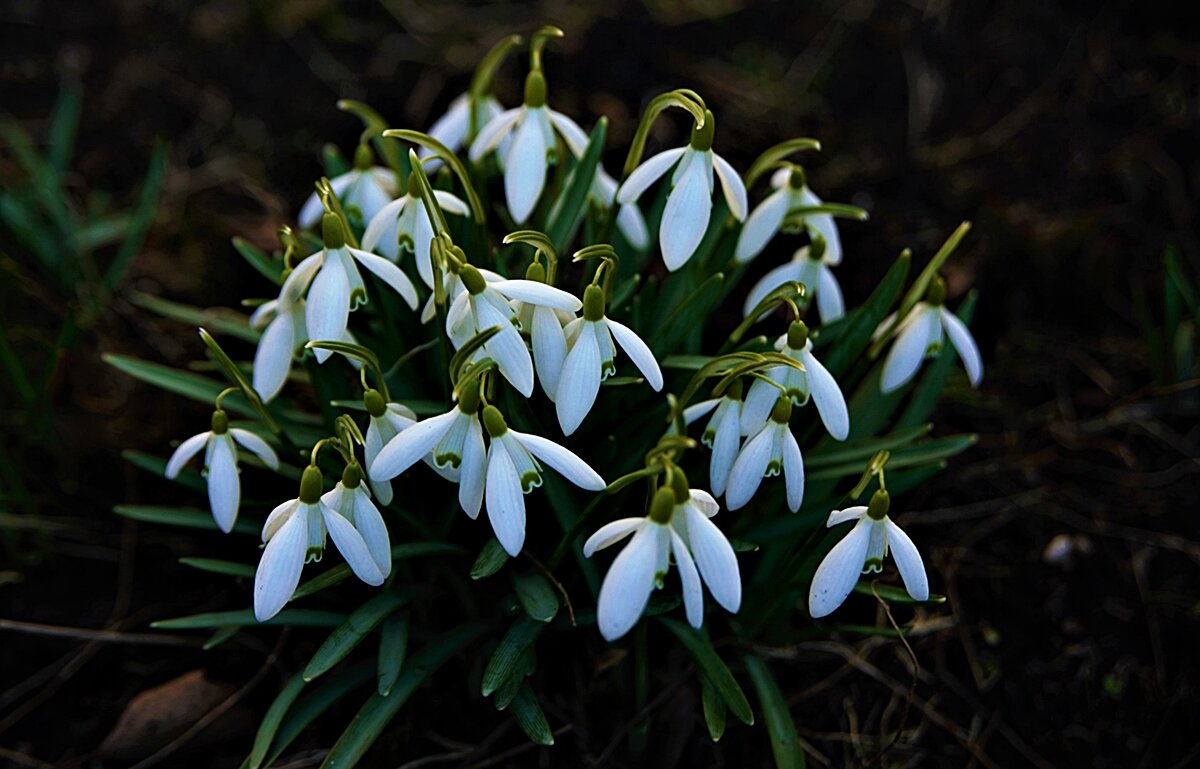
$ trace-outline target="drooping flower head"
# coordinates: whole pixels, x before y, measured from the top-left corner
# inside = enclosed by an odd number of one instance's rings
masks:
[[[755,285],[748,294],[743,307],[743,315],[748,318],[760,303],[774,290],[790,282],[800,283],[806,288],[800,301],[801,305],[807,307],[815,300],[822,322],[827,324],[843,316],[845,311],[843,295],[831,268],[833,263],[828,260],[828,250],[823,239],[818,239],[810,246],[806,245],[797,250],[790,261],[767,272]]]
[[[394,262],[398,262],[403,251],[414,253],[418,274],[426,285],[432,288],[434,279],[431,258],[431,243],[434,238],[434,232],[426,206],[417,186],[416,174],[410,176],[408,188],[406,194],[383,207],[370,221],[363,236],[361,244],[364,251],[376,251]],[[467,204],[452,193],[434,189],[434,195],[439,207],[447,214],[465,216],[470,212]]]
[[[840,441],[848,438],[850,425],[847,405],[839,386],[830,373],[813,354],[807,326],[801,321],[794,321],[787,332],[778,339],[775,346],[781,352],[801,364],[800,368],[785,365],[772,368],[765,374],[771,382],[758,379],[751,385],[742,410],[742,435],[748,435],[758,431],[766,421],[778,397],[781,388],[793,405],[802,406],[812,399],[825,426],[832,437]]]
[[[881,572],[884,559],[890,550],[894,558],[907,592],[914,600],[924,601],[929,599],[928,578],[920,555],[912,541],[887,515],[890,505],[889,493],[881,490],[875,493],[867,506],[858,506],[831,512],[826,524],[828,528],[849,521],[858,521],[848,534],[827,554],[815,572],[809,594],[809,610],[812,617],[819,618],[829,615],[844,602],[858,581],[860,573]]]
[[[944,281],[939,277],[933,280],[924,301],[918,302],[896,328],[896,339],[885,361],[881,378],[881,389],[884,394],[897,390],[914,377],[924,359],[937,356],[941,352],[943,344],[943,333],[947,336],[962,360],[971,385],[977,387],[983,376],[983,364],[978,346],[964,323],[944,306],[946,290]],[[884,321],[876,332],[876,338],[892,325],[894,315]]]
[[[379,390],[367,389],[364,394],[364,404],[369,416],[369,423],[364,438],[364,459],[369,469],[382,448],[399,434],[416,423],[416,415],[412,410],[400,403],[387,403]],[[372,479],[369,484],[382,505],[389,505],[394,495],[389,481],[376,481]]]
[[[741,417],[743,406],[743,386],[740,379],[733,382],[720,397],[700,402],[685,409],[683,415],[686,424],[690,424],[706,414],[712,413],[702,435],[701,441],[711,449],[710,470],[710,488],[716,497],[725,493],[730,473],[741,447]]]
[[[776,401],[767,420],[742,446],[730,472],[725,501],[731,511],[741,508],[753,498],[764,478],[783,474],[788,507],[793,512],[797,512],[803,500],[804,486],[804,468],[800,448],[789,426],[792,409],[791,398],[782,395]]]
[[[236,520],[240,503],[240,485],[236,444],[254,453],[262,462],[273,470],[278,468],[278,459],[273,449],[259,436],[245,429],[229,427],[227,413],[219,407],[212,415],[211,430],[194,435],[181,443],[169,458],[164,474],[167,479],[174,479],[186,464],[204,447],[204,470],[212,514],[219,528],[226,533],[231,531]]]
[[[398,192],[395,175],[390,169],[373,165],[374,160],[369,145],[359,144],[354,157],[354,167],[349,171],[330,180],[329,184],[348,216],[354,218],[364,226],[385,206],[396,197]],[[321,219],[323,208],[319,194],[314,192],[306,201],[298,217],[298,224],[305,229],[312,227]]]
[[[711,111],[705,111],[705,125],[693,128],[689,146],[664,151],[644,161],[623,183],[617,193],[617,202],[623,205],[633,204],[655,181],[674,168],[670,181],[672,188],[662,215],[659,231],[659,241],[666,267],[672,271],[679,269],[692,257],[703,238],[711,218],[714,175],[720,180],[726,201],[733,216],[740,221],[745,220],[748,206],[745,187],[740,177],[730,164],[712,150],[715,122]]]
[[[740,264],[748,263],[760,253],[774,236],[785,227],[788,212],[797,208],[819,206],[824,202],[808,188],[803,170],[798,166],[778,169],[772,176],[771,184],[776,190],[762,201],[747,218],[735,249],[735,261]],[[833,216],[827,213],[813,213],[803,217],[803,225],[816,240],[818,236],[825,244],[824,263],[833,266],[840,264],[842,256],[842,249],[839,232]]]

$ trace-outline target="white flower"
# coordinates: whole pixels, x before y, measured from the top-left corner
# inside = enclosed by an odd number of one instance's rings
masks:
[[[789,282],[798,282],[805,286],[805,292],[802,302],[805,307],[815,299],[823,323],[828,323],[844,316],[844,299],[839,285],[830,267],[833,263],[828,259],[827,252],[818,257],[813,257],[811,246],[804,246],[794,253],[792,260],[769,271],[756,283],[747,296],[742,313],[748,318],[755,308],[766,296],[777,288]]]
[[[590,557],[598,550],[611,546],[632,534],[633,538],[612,563],[601,586],[597,609],[598,627],[604,638],[610,641],[620,638],[637,623],[653,590],[662,587],[673,554],[682,582],[686,616],[692,627],[701,628],[704,608],[701,578],[719,605],[734,614],[740,609],[741,583],[737,561],[732,546],[710,519],[720,508],[712,496],[701,490],[687,488],[684,480],[682,493],[664,486],[656,495],[648,517],[621,519],[603,526],[588,539],[583,548],[584,555]]]
[[[263,330],[255,355],[252,373],[253,387],[264,402],[269,402],[278,395],[286,381],[296,354],[303,349],[307,339],[305,323],[305,303],[302,298],[290,297],[281,292],[279,298],[265,303],[255,310],[249,320],[251,328]]]
[[[525,534],[525,510],[524,495],[542,484],[540,461],[545,463],[576,485],[591,491],[603,491],[606,486],[604,480],[578,456],[548,439],[510,429],[498,409],[489,405],[481,411],[491,443],[484,452],[480,419],[463,411],[464,404],[478,407],[478,392],[463,398],[455,410],[419,423],[400,434],[382,450],[370,469],[371,478],[386,480],[394,477],[433,451],[437,462],[454,462],[451,452],[460,451],[459,500],[464,511],[473,518],[477,517],[482,502],[486,501],[488,517],[497,538],[508,553],[515,557],[522,550]]]
[[[398,294],[411,308],[416,309],[418,301],[416,290],[411,281],[395,264],[380,256],[347,246],[341,221],[334,214],[326,214],[323,225],[324,248],[303,260],[286,279],[280,295],[299,297],[307,293],[305,312],[307,336],[313,341],[342,340],[346,337],[349,313],[366,300],[365,288],[359,268],[359,264],[376,275]],[[329,350],[316,349],[316,359],[322,363],[332,354]]]
[[[322,497],[322,475],[314,465],[304,471],[299,497],[281,504],[271,512],[264,525],[262,539],[266,545],[256,573],[254,591],[254,610],[257,621],[264,622],[279,612],[294,593],[306,561],[319,561],[323,553],[327,530],[354,573],[363,581],[374,586],[382,584],[387,575],[379,564],[386,563],[390,567],[390,556],[375,558],[381,547],[388,548],[386,527],[366,507],[375,508],[364,496],[360,501],[358,493],[340,483],[334,491]],[[353,512],[354,522],[345,516],[343,512]]]
[[[395,176],[390,169],[372,165],[371,149],[361,144],[355,153],[355,168],[330,180],[330,187],[349,217],[356,214],[364,224],[372,219],[380,210],[397,196],[398,192]],[[322,218],[323,206],[318,194],[314,192],[305,202],[298,217],[298,224],[305,229],[312,227]]]
[[[943,330],[962,360],[971,385],[977,387],[983,376],[982,358],[978,346],[963,322],[941,304],[946,289],[939,279],[931,289],[932,301],[919,301],[896,329],[896,339],[884,363],[881,379],[881,389],[884,394],[897,390],[913,378],[925,358],[937,356],[942,349]],[[884,321],[876,333],[876,337],[894,321],[894,314]]]
[[[793,512],[797,512],[803,500],[804,484],[804,471],[801,453],[797,442],[788,425],[792,409],[791,400],[785,396],[778,398],[767,421],[742,447],[732,467],[726,491],[726,501],[730,510],[740,509],[753,497],[764,478],[783,473],[788,507]]]
[[[747,218],[735,250],[735,262],[740,263],[749,262],[761,252],[772,237],[782,228],[788,211],[800,207],[820,206],[823,201],[806,186],[804,175],[799,169],[781,168],[773,174],[770,184],[777,189],[761,202]],[[809,232],[819,235],[825,243],[825,262],[833,267],[841,263],[842,249],[837,226],[832,214],[812,214],[804,217],[804,225]]]
[[[576,319],[573,313],[515,299],[510,302],[517,316],[519,327],[524,334],[529,336],[535,370],[543,390],[550,399],[554,399],[558,382],[567,354],[567,344],[564,326]],[[533,262],[527,271],[525,279],[545,284],[546,269],[538,262]]]
[[[410,179],[409,189],[405,195],[387,204],[370,221],[360,243],[364,251],[376,251],[394,262],[399,261],[402,249],[414,253],[418,273],[427,286],[433,287],[433,270],[431,260],[430,245],[435,235],[424,201],[415,185],[415,174]],[[448,214],[464,216],[470,212],[467,204],[451,193],[435,189],[434,194],[440,208]]]
[[[730,473],[741,446],[742,386],[740,380],[736,380],[722,397],[700,402],[685,409],[683,414],[685,423],[690,424],[709,412],[713,412],[702,435],[702,442],[712,450],[710,462],[710,486],[714,495],[720,496],[725,493]]]
[[[411,409],[399,403],[386,403],[378,390],[368,389],[364,395],[364,403],[369,415],[369,424],[364,437],[364,454],[367,467],[371,467],[382,448],[403,431],[417,422],[416,415]],[[390,481],[376,481],[372,479],[369,484],[382,505],[388,505],[394,499]]]
[[[182,469],[203,447],[205,451],[204,467],[211,510],[216,523],[223,532],[231,531],[236,520],[240,503],[240,483],[235,442],[256,455],[262,462],[273,470],[278,469],[278,459],[274,451],[261,437],[247,430],[228,427],[228,418],[224,411],[218,410],[213,413],[211,430],[193,436],[181,443],[169,458],[165,471],[165,478],[174,479]]]
[[[805,324],[798,321],[791,324],[788,332],[777,339],[776,348],[802,365],[803,369],[786,366],[775,367],[765,372],[768,378],[781,386],[794,405],[803,406],[811,397],[826,428],[832,437],[840,441],[848,438],[850,425],[847,405],[839,386],[830,373],[815,357]],[[744,436],[757,431],[766,421],[781,391],[769,382],[757,378],[749,389],[742,411],[741,431]]]
[[[545,82],[540,72],[534,71],[529,73],[526,83],[524,103],[520,107],[504,111],[490,120],[477,135],[469,150],[469,157],[472,162],[478,162],[491,152],[500,148],[501,141],[511,136],[512,144],[502,156],[506,202],[511,216],[517,224],[523,224],[533,211],[544,188],[547,168],[556,146],[555,129],[564,136],[567,131],[583,132],[570,118],[547,107],[545,101]]]
[[[671,179],[672,188],[662,215],[659,231],[660,245],[667,268],[672,271],[680,268],[690,259],[704,237],[711,216],[714,172],[720,180],[726,201],[732,214],[740,221],[745,220],[748,206],[744,183],[731,165],[711,149],[714,125],[711,112],[706,112],[705,127],[693,130],[690,146],[663,151],[644,161],[622,184],[617,194],[617,201],[622,204],[633,204],[649,186],[674,167]]]
[[[856,525],[825,557],[815,572],[809,594],[809,612],[814,619],[827,616],[841,605],[857,583],[861,573],[882,571],[882,561],[890,549],[908,593],[914,600],[924,601],[929,599],[928,580],[922,559],[913,542],[887,515],[889,504],[887,492],[879,491],[873,497],[869,506],[858,506],[831,512],[826,525],[830,527],[856,519]]]
[[[495,360],[500,371],[513,386],[527,398],[532,394],[534,381],[533,364],[529,350],[518,329],[519,319],[509,300],[514,300],[572,313],[583,306],[579,299],[561,290],[539,282],[525,279],[488,281],[479,270],[468,264],[461,267],[458,276],[466,290],[455,297],[447,313],[447,332],[456,349],[484,330],[496,326],[501,329],[485,343],[477,356],[485,354]]]
[[[602,380],[615,373],[613,338],[631,359],[655,391],[660,391],[663,385],[662,373],[652,351],[636,333],[626,326],[605,316],[603,291],[598,285],[589,285],[585,291],[583,317],[572,321],[566,328],[569,351],[562,369],[554,399],[561,428],[567,436],[576,430],[593,406]]]
[[[439,141],[453,153],[457,153],[464,146],[471,132],[470,119],[471,106],[469,94],[461,94],[452,101],[446,113],[437,119],[429,129],[428,135]],[[490,95],[483,98],[478,106],[481,123],[485,125],[500,114],[503,110],[499,102]],[[425,163],[425,167],[429,173],[434,173],[442,162],[435,159]],[[432,156],[432,151],[422,146],[418,153],[422,159]]]

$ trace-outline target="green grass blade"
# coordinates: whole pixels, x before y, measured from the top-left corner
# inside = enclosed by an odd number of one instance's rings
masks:
[[[734,678],[730,670],[720,658],[707,638],[692,628],[677,621],[667,618],[659,618],[660,622],[678,638],[692,656],[701,672],[709,679],[733,714],[744,723],[749,725],[754,723],[753,713],[744,693]]]
[[[204,309],[168,300],[135,290],[129,298],[133,304],[163,317],[197,327],[202,326],[253,343],[258,341],[260,334],[249,327],[248,316],[227,308],[214,308]]]
[[[263,625],[317,627],[336,627],[346,621],[346,615],[337,612],[294,609],[286,609],[265,622],[257,622],[252,609],[204,613],[152,622],[151,627],[158,629],[199,629],[221,627],[237,627]]]
[[[350,654],[356,646],[390,614],[403,605],[404,599],[394,593],[383,593],[369,600],[350,615],[342,625],[336,628],[318,649],[302,672],[303,678],[307,681],[311,681],[334,666]]]
[[[180,557],[179,563],[200,570],[223,575],[246,578],[253,577],[257,568],[253,565],[217,559],[190,557]]]
[[[282,281],[282,264],[257,247],[240,237],[233,237],[232,244],[235,249],[251,267],[273,283],[279,285]]]
[[[726,727],[726,719],[727,711],[724,699],[719,695],[715,688],[706,676],[701,675],[701,694],[703,714],[709,735],[713,742],[719,741],[723,735]]]
[[[524,670],[519,663],[524,652],[531,647],[545,625],[525,615],[517,618],[493,653],[484,672],[481,683],[481,692],[486,697],[495,692],[515,675],[523,675]]]
[[[772,751],[777,769],[803,769],[806,765],[805,757],[799,742],[794,723],[778,686],[765,663],[756,657],[749,655],[744,658],[745,665],[756,690],[770,739]]]
[[[555,211],[546,228],[546,233],[558,253],[564,253],[568,244],[568,239],[579,218],[593,184],[602,153],[606,135],[607,119],[602,117],[596,124],[592,131],[585,151],[572,171]],[[616,216],[616,207],[615,202],[611,215]]]
[[[902,290],[910,268],[911,258],[906,251],[895,262],[863,305],[839,321],[842,327],[836,337],[836,343],[826,352],[819,356],[821,361],[834,377],[840,379],[861,356],[871,343],[871,337],[879,325],[889,314]],[[814,346],[819,347],[823,346],[822,334],[818,334],[814,340]]]
[[[366,682],[372,675],[374,666],[368,660],[344,670],[334,673],[327,677],[324,684],[296,703],[291,709],[278,731],[269,756],[264,765],[271,766],[294,740],[307,730],[309,726],[327,710],[356,688]]]
[[[307,681],[301,676],[295,675],[288,681],[272,703],[262,721],[256,734],[250,755],[246,762],[247,769],[258,769],[263,763],[273,740],[285,716],[305,686]]]
[[[126,505],[115,505],[113,509],[117,515],[135,520],[165,525],[219,531],[219,530],[209,511],[192,508],[146,505]],[[257,534],[261,528],[255,523],[244,519],[240,519],[235,522],[232,532],[244,534]]]
[[[403,666],[407,650],[409,634],[409,622],[405,615],[396,615],[385,620],[380,629],[380,641],[377,668],[377,692],[383,696],[388,696],[395,685]]]
[[[499,571],[510,558],[497,538],[493,537],[484,545],[471,569],[470,576],[472,580],[480,580],[493,575]]]
[[[394,546],[391,550],[393,561],[422,556],[448,554],[460,554],[464,551],[458,546],[442,542],[412,542]],[[294,601],[340,583],[352,576],[352,571],[348,565],[343,563],[328,570],[299,586],[290,600]]]
[[[517,723],[524,733],[536,744],[544,746],[552,746],[554,742],[553,734],[542,710],[528,683],[524,683],[511,703],[513,715]]]
[[[105,273],[103,281],[104,288],[110,292],[115,291],[122,281],[129,266],[149,231],[154,219],[166,169],[168,153],[166,144],[158,143],[153,152],[128,229],[115,257]]]
[[[512,575],[512,580],[518,599],[528,616],[540,622],[550,622],[557,613],[559,606],[558,597],[547,579],[541,573],[526,572]]]

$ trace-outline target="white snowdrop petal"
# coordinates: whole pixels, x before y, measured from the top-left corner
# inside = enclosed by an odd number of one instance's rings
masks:
[[[368,585],[376,586],[383,583],[384,578],[362,536],[348,520],[339,513],[326,505],[322,504],[321,509],[322,518],[335,545],[357,577]]]
[[[779,230],[787,213],[790,195],[787,189],[780,189],[771,193],[750,213],[741,232],[735,249],[734,258],[737,263],[747,263],[760,253],[771,239]],[[762,299],[761,296],[752,303],[747,299],[750,309]],[[763,290],[763,296],[772,289]]]
[[[715,495],[720,495],[724,493],[741,444],[740,416],[738,408],[728,408],[717,425],[712,446],[712,454],[710,462],[710,485]]]
[[[504,182],[506,202],[513,220],[518,224],[523,224],[533,211],[544,187],[547,167],[547,144],[543,133],[531,109],[517,128],[512,146],[506,159]]]
[[[601,361],[596,335],[596,322],[582,322],[579,333],[567,355],[554,399],[557,415],[564,434],[569,436],[576,430],[592,407],[599,391]]]
[[[701,489],[694,488],[689,490],[689,494],[691,502],[698,512],[708,518],[715,516],[720,511],[720,506],[713,495]]]
[[[583,460],[578,456],[559,444],[540,436],[519,432],[510,428],[508,433],[538,459],[548,465],[572,483],[582,488],[593,491],[603,491],[607,485],[601,476]]]
[[[263,463],[273,470],[278,468],[278,458],[272,447],[262,438],[256,434],[247,430],[239,428],[230,428],[229,433],[238,444],[255,454]]]
[[[620,187],[617,193],[617,203],[626,204],[634,203],[646,190],[651,185],[667,172],[684,154],[686,147],[680,147],[661,152],[647,159],[633,171]]]
[[[664,527],[651,523],[640,529],[613,562],[602,583],[597,606],[597,619],[600,632],[606,640],[613,641],[626,634],[638,621],[654,588],[658,551],[666,534]]]
[[[588,137],[585,131],[571,118],[561,113],[549,109],[549,118],[563,139],[571,153],[577,157],[582,156],[588,143]]]
[[[258,622],[264,622],[279,612],[286,604],[295,590],[303,568],[308,534],[305,516],[299,511],[284,522],[267,543],[256,572],[254,591],[254,613]]]
[[[659,229],[660,244],[665,264],[670,271],[677,270],[689,260],[702,240],[709,224],[712,205],[711,193],[708,187],[706,171],[702,162],[693,161],[668,197]]]
[[[368,468],[369,475],[373,480],[385,481],[396,477],[432,451],[437,444],[445,435],[453,424],[458,412],[457,408],[444,414],[419,422],[401,433],[383,446],[378,455]]]
[[[440,208],[446,213],[454,215],[465,216],[470,213],[470,209],[467,203],[450,192],[441,190],[434,190],[434,196]]]
[[[486,464],[486,450],[484,444],[482,428],[478,419],[471,418],[468,425],[468,430],[463,446],[462,460],[460,467],[458,499],[461,507],[472,519],[477,518],[483,502]]]
[[[270,540],[284,523],[286,523],[290,515],[298,503],[297,499],[292,499],[282,503],[272,510],[265,520],[261,534],[261,539],[264,543]]]
[[[534,381],[533,365],[529,350],[516,328],[506,318],[496,322],[495,318],[485,321],[480,317],[480,330],[502,323],[500,331],[485,343],[485,350],[495,361],[502,374],[523,396],[528,397],[532,394]]]
[[[778,388],[765,381],[756,378],[747,392],[741,410],[741,432],[743,436],[754,434],[767,422],[774,405],[782,394]],[[766,374],[771,377],[777,370],[773,369]]]
[[[805,223],[807,227],[817,231],[825,241],[825,249],[823,260],[827,264],[835,266],[841,263],[842,251],[839,233],[835,219],[831,214],[816,214],[805,217]],[[804,206],[817,206],[822,205],[823,201],[805,186],[800,195],[800,203]]]
[[[707,400],[701,401],[685,408],[683,412],[683,417],[685,424],[690,425],[700,418],[713,411],[721,402],[721,398],[713,398]]]
[[[747,193],[743,182],[739,174],[726,160],[716,153],[712,153],[713,164],[716,175],[721,184],[726,201],[733,216],[739,221],[743,221],[747,218],[748,204]]]
[[[809,594],[809,613],[814,618],[825,617],[838,608],[854,588],[863,567],[870,539],[872,524],[870,519],[864,518],[839,542],[832,548],[819,565],[814,575]]]
[[[801,353],[801,361],[805,367],[811,396],[822,420],[831,436],[837,440],[842,441],[848,437],[850,425],[848,410],[844,397],[837,383],[827,369],[808,351]]]
[[[488,153],[495,149],[498,144],[507,136],[521,115],[523,108],[517,107],[503,112],[493,118],[482,128],[470,147],[469,158],[472,162],[478,162]]]
[[[889,518],[885,518],[882,525],[886,526],[889,547],[908,593],[914,600],[925,601],[929,599],[929,590],[927,574],[921,557],[915,545],[905,532]]]
[[[557,388],[559,379],[567,354],[567,345],[563,329],[554,311],[546,307],[536,306],[533,311],[531,339],[535,369],[544,391],[553,401]]]
[[[576,312],[582,308],[582,302],[576,297],[562,290],[538,281],[521,279],[493,281],[489,287],[498,291],[507,298],[567,312]]]
[[[240,500],[240,486],[236,461],[236,451],[231,438],[227,435],[213,436],[211,443],[212,449],[208,458],[207,477],[207,487],[212,513],[219,528],[226,533],[231,531],[237,516]]]
[[[922,308],[919,315],[902,330],[896,339],[885,361],[881,381],[881,388],[884,394],[895,391],[912,379],[923,361],[934,326],[941,324],[936,311],[931,308]]]
[[[622,349],[630,358],[638,369],[644,376],[648,384],[656,391],[661,391],[663,384],[663,376],[658,363],[653,353],[643,340],[630,328],[610,318],[605,318],[605,322],[610,332]]]
[[[432,124],[427,133],[447,147],[451,152],[455,152],[463,146],[469,130],[470,106],[467,94],[462,94],[453,100],[445,113]],[[422,146],[420,153],[422,158],[430,156],[433,152]]]
[[[405,204],[412,199],[407,196],[403,196],[384,206],[370,221],[361,240],[361,248],[366,251],[375,251],[395,259],[398,255],[398,235],[397,230],[398,220],[404,208]]]
[[[287,315],[279,315],[270,323],[260,339],[256,350],[252,372],[252,383],[255,390],[266,404],[276,397],[286,382],[297,347],[292,319]]]
[[[669,529],[669,534],[671,541],[671,547],[682,584],[685,610],[689,624],[696,628],[700,628],[703,623],[704,602],[700,578],[693,560],[685,544],[676,531]]]
[[[868,510],[868,506],[854,506],[843,510],[835,510],[831,512],[826,523],[826,527],[832,527],[848,521],[858,520],[865,516]]]
[[[306,312],[307,333],[310,339],[316,341],[340,340],[346,331],[350,307],[350,282],[340,259],[330,258],[325,260],[310,289]],[[316,349],[315,354],[318,362],[324,362],[332,353],[327,350]]]
[[[309,197],[301,209],[297,221],[301,229],[307,229],[316,224],[323,214],[324,210],[322,203],[315,191]],[[343,200],[348,189],[358,180],[361,173],[357,170],[352,170],[330,180],[330,186],[334,194],[339,200]]]
[[[617,215],[617,227],[632,247],[638,251],[644,251],[649,245],[650,239],[647,224],[641,211],[635,203],[619,205]]]
[[[357,249],[350,249],[352,256],[369,271],[377,276],[390,287],[415,311],[419,301],[415,287],[406,274],[398,267],[390,261],[382,257]]]
[[[392,560],[389,534],[381,513],[361,486],[358,491],[353,493],[354,526],[360,534],[375,565],[382,576],[386,578],[391,572]]]
[[[212,433],[207,431],[192,436],[184,441],[178,446],[169,459],[164,472],[165,477],[169,479],[175,479],[184,466],[204,447]]]
[[[416,266],[420,278],[429,288],[433,288],[434,280],[431,251],[431,243],[435,236],[433,226],[425,212],[423,204],[419,204],[419,215],[413,216],[413,230],[412,234]]]
[[[521,482],[512,460],[502,443],[493,442],[488,451],[485,493],[488,516],[496,537],[509,555],[515,557],[521,552],[525,535],[525,505]]]
[[[743,316],[748,317],[754,310],[772,291],[789,282],[803,282],[803,268],[801,263],[794,260],[770,270],[754,285],[748,294],[743,306]]]
[[[604,525],[593,534],[585,543],[582,550],[584,557],[590,557],[597,551],[615,544],[636,531],[640,527],[647,524],[647,519],[642,517],[631,517],[617,520]]]
[[[324,252],[320,251],[303,259],[300,264],[295,267],[285,280],[280,290],[279,305],[289,305],[294,304],[300,300],[308,289],[312,280],[324,263]],[[280,306],[281,314],[284,307]]]
[[[973,387],[978,387],[983,375],[983,365],[980,351],[975,341],[967,328],[959,318],[943,306],[940,310],[941,319],[948,337],[962,360],[970,382]]]
[[[791,430],[785,425],[779,425],[778,429],[783,433],[782,447],[783,451],[783,472],[785,479],[786,495],[789,508],[793,513],[798,511],[803,501],[805,482],[804,468],[801,452],[797,442]]]
[[[816,301],[821,317],[822,324],[827,324],[842,317],[845,311],[843,296],[839,285],[831,269],[826,264],[821,264],[818,271],[816,290]]]
[[[773,439],[771,426],[762,429],[743,446],[732,468],[726,492],[726,502],[729,509],[734,510],[741,508],[752,498],[761,483],[770,461]]]
[[[739,569],[736,556],[731,545],[724,535],[708,517],[693,507],[687,509],[688,542],[697,567],[714,599],[729,612],[735,613],[739,610],[742,593]]]

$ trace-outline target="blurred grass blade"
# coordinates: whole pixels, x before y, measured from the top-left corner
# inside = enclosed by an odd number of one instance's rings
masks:
[[[896,449],[891,452],[887,465],[888,471],[939,463],[960,453],[976,443],[977,439],[975,435],[960,435],[930,440],[919,444]],[[865,461],[852,461],[844,463],[822,467],[806,474],[809,480],[837,479],[856,476],[862,473],[865,465]]]
[[[311,681],[331,668],[346,657],[358,644],[388,616],[405,603],[403,598],[393,593],[383,593],[369,600],[351,614],[342,625],[336,628],[318,649],[304,669],[302,675],[306,681]]]
[[[286,609],[265,622],[257,622],[252,609],[204,613],[152,622],[151,627],[158,629],[197,629],[219,627],[237,627],[263,625],[318,627],[336,627],[346,621],[346,615],[336,612],[312,610]]]
[[[277,733],[269,755],[263,765],[268,766],[272,765],[297,737],[304,733],[315,720],[344,697],[371,677],[374,666],[369,662],[365,661],[347,669],[333,673],[324,679],[325,683],[297,702],[288,712]],[[248,758],[241,769],[250,769]]]
[[[403,615],[396,615],[385,620],[380,629],[380,641],[377,668],[377,692],[383,696],[388,696],[394,687],[404,663],[409,637],[409,625],[407,617]]]
[[[247,769],[259,769],[266,757],[272,742],[285,716],[305,686],[307,681],[300,675],[294,675],[279,693],[265,714],[256,734],[250,755],[246,762]]]
[[[806,471],[828,466],[859,461],[864,464],[879,451],[884,450],[893,451],[901,447],[906,446],[929,434],[932,428],[930,422],[894,431],[889,435],[869,439],[851,440],[841,443],[828,443],[837,448],[825,451],[815,450],[806,454],[804,458],[804,464]]]
[[[124,450],[121,456],[135,466],[160,478],[165,478],[166,459],[144,452],[132,450]],[[172,481],[195,491],[206,491],[206,482],[199,472],[190,468],[184,468]]]
[[[941,604],[946,602],[946,596],[931,593],[927,601],[919,601],[913,598],[901,587],[873,582],[861,581],[854,586],[854,592],[870,596],[877,596],[889,603],[924,606]]]
[[[522,730],[535,744],[545,746],[552,746],[554,741],[553,735],[543,712],[529,685],[525,683],[521,687],[511,704],[513,716]]]
[[[218,574],[245,578],[254,576],[256,568],[249,564],[209,558],[187,557],[180,557],[179,563],[200,570]]]
[[[493,575],[499,571],[510,558],[496,537],[492,537],[483,547],[471,569],[470,576],[472,580],[480,580]]]
[[[685,338],[697,328],[702,327],[713,306],[720,297],[724,277],[723,273],[716,273],[708,278],[693,292],[679,303],[662,324],[650,337],[647,341],[657,357],[662,358],[673,352]]]
[[[391,694],[386,697],[373,693],[335,744],[322,764],[322,769],[348,769],[358,762],[421,683],[448,660],[465,650],[482,633],[482,626],[468,624],[433,640],[412,658],[402,672]]]
[[[239,632],[241,628],[236,626],[229,627],[219,627],[202,646],[202,650],[208,651],[226,642]]]
[[[772,751],[777,769],[803,769],[806,765],[805,757],[799,742],[794,723],[776,681],[763,661],[752,655],[744,657],[745,665],[756,690],[770,739]]]
[[[212,404],[218,394],[225,388],[224,384],[197,374],[123,355],[105,353],[101,357],[106,363],[139,380],[173,393],[203,403]],[[223,400],[223,408],[246,415],[252,414],[253,410],[242,395],[236,393]]]
[[[692,656],[701,672],[708,678],[734,715],[744,723],[750,725],[754,723],[754,716],[745,695],[728,668],[718,655],[707,638],[692,628],[672,619],[660,617],[659,621],[679,639]]]
[[[527,614],[532,618],[540,622],[550,622],[557,613],[559,606],[558,597],[549,582],[542,574],[531,572],[512,574],[512,581],[519,601]]]
[[[60,88],[51,119],[48,137],[47,160],[55,172],[60,176],[67,170],[74,149],[81,111],[82,91],[78,83],[67,83]]]
[[[228,335],[256,344],[261,334],[250,328],[247,316],[227,308],[216,308],[204,309],[171,301],[135,290],[130,297],[130,301],[135,305],[166,318],[179,321],[192,326],[206,326]]]
[[[248,264],[263,276],[278,286],[282,283],[282,264],[257,247],[240,237],[233,237],[232,245]]]
[[[348,564],[342,563],[300,585],[291,598],[292,601],[315,593],[342,582],[352,576],[352,571]],[[394,561],[412,557],[446,554],[457,554],[462,552],[461,547],[442,542],[411,542],[395,546],[390,550]]]
[[[192,508],[146,505],[117,505],[112,509],[116,514],[130,519],[166,525],[219,531],[219,530],[209,511]],[[257,534],[260,527],[253,522],[239,518],[231,531],[244,534]]]
[[[564,253],[573,230],[580,217],[594,182],[606,138],[607,118],[601,117],[597,122],[591,133],[583,154],[570,173],[565,189],[557,202],[546,228],[546,233],[558,253]],[[618,206],[614,199],[609,216],[615,216]]]
[[[128,229],[115,257],[105,273],[103,281],[104,288],[111,293],[120,285],[132,260],[141,246],[153,222],[165,174],[168,154],[166,144],[159,141],[154,149]]]
[[[525,615],[517,618],[493,653],[484,672],[481,682],[481,693],[486,697],[496,691],[520,669],[519,664],[520,659],[525,650],[531,647],[545,625]]]
[[[825,328],[814,340],[814,346],[820,347],[836,338],[837,343],[825,354],[821,356],[821,361],[834,377],[840,380],[855,362],[861,359],[863,351],[871,344],[871,337],[880,324],[887,317],[902,289],[910,268],[911,255],[907,251],[902,253],[861,307],[839,320],[840,329],[836,335],[825,333]]]
[[[207,330],[202,327],[197,330],[199,335],[229,379],[241,389],[242,393],[253,409],[271,431],[278,434],[283,430],[267,410],[260,397],[250,382]]]
[[[715,742],[719,741],[724,733],[726,725],[726,704],[707,677],[701,674],[701,694],[703,714],[710,738]]]

